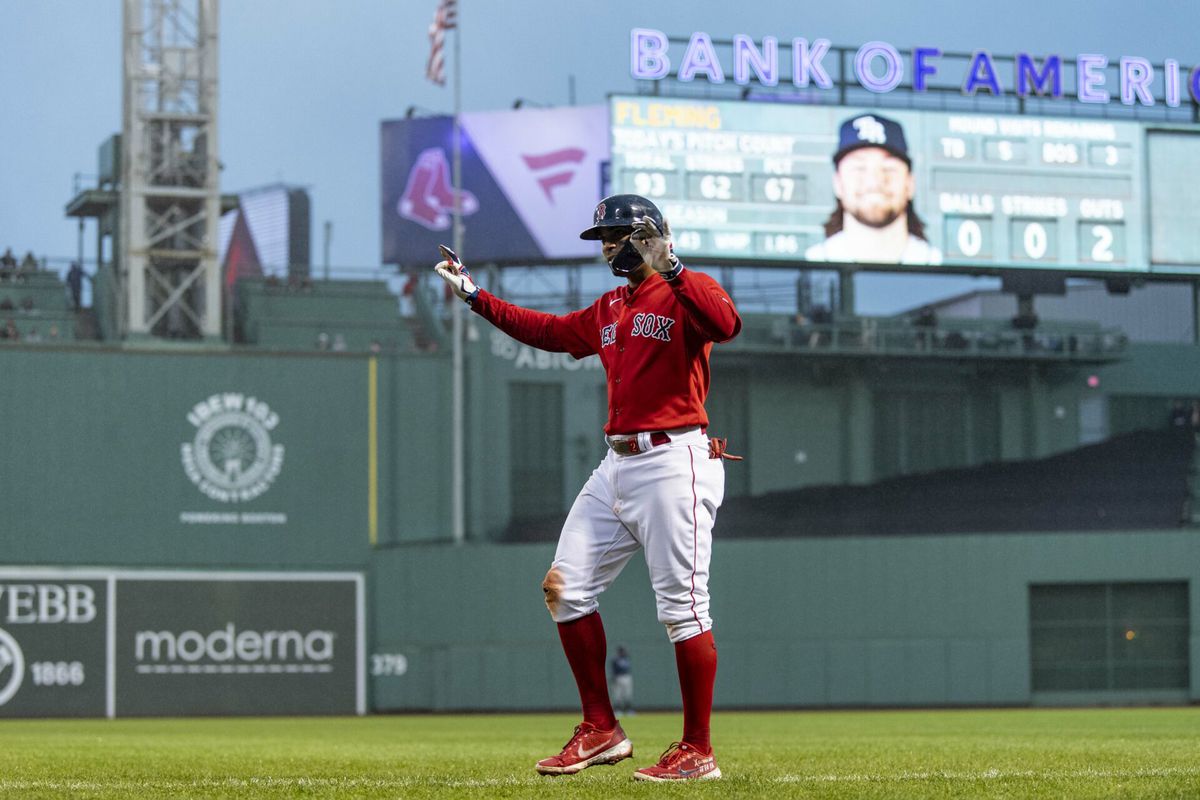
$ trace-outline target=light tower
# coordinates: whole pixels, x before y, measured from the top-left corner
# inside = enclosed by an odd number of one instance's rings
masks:
[[[120,250],[115,274],[118,323],[122,337],[210,338],[222,335],[221,273],[217,255],[220,208],[218,142],[218,0],[124,0],[123,31],[123,121],[120,208]]]

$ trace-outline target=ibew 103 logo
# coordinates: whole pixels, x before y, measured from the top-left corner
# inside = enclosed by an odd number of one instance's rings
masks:
[[[213,395],[193,406],[186,418],[195,429],[194,440],[181,444],[181,460],[186,475],[199,490],[211,499],[227,503],[251,501],[265,493],[280,473],[284,458],[284,445],[272,442],[271,435],[280,423],[279,415],[263,400],[239,393],[222,393]]]
[[[19,645],[13,637],[4,630],[0,628],[0,706],[5,705],[19,690],[23,680],[25,667],[23,654]]]

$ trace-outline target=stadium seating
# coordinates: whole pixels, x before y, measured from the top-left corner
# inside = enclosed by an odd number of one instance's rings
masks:
[[[19,335],[19,340],[27,343],[42,342],[69,341],[75,338],[76,321],[74,312],[70,310],[65,285],[57,273],[51,271],[35,270],[27,272],[6,274],[0,281],[0,329],[6,328],[8,321],[12,321]],[[0,342],[10,342],[6,338]]]
[[[819,536],[1159,529],[1180,527],[1189,515],[1194,440],[1189,430],[1138,431],[1044,459],[998,463],[893,479],[862,487],[840,485],[771,493],[763,496],[731,498],[724,504],[718,529],[721,537]]]
[[[11,305],[16,311],[31,305],[33,309],[46,310],[64,310],[68,307],[65,285],[56,272],[38,270],[25,273],[17,273],[0,278],[0,306]],[[6,307],[0,314],[9,313]]]
[[[892,479],[866,486],[837,485],[728,498],[721,508],[715,536],[721,539],[748,538],[916,535],[938,534],[1173,529],[1191,522],[1194,435],[1188,429],[1133,432],[1045,459],[1000,463]],[[558,537],[564,514],[512,521],[504,535],[507,541],[553,541]]]
[[[396,297],[383,281],[339,280],[307,280],[290,282],[267,277],[241,279],[237,285],[238,305],[235,316],[239,342],[277,350],[319,350],[363,352],[373,349],[390,352],[410,352],[416,349],[415,338],[408,321],[400,319]]]
[[[1096,363],[1119,359],[1127,343],[1121,333],[1092,323],[1066,322],[1045,322],[1032,331],[1016,331],[1005,321],[943,318],[934,327],[917,325],[903,317],[842,317],[823,324],[799,323],[791,315],[743,314],[743,331],[729,348],[762,352],[792,351],[827,356],[860,355],[915,356],[922,357],[1077,361]]]

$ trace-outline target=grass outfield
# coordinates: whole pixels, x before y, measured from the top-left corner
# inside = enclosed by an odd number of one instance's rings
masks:
[[[559,750],[576,720],[566,715],[396,716],[388,717],[76,721],[0,720],[0,797],[337,797],[438,798],[448,797],[593,798],[675,796],[847,798],[974,797],[1101,798],[1200,798],[1200,708],[1140,709],[719,713],[714,718],[714,744],[725,778],[710,783],[673,786],[632,782],[633,769],[652,762],[679,732],[678,714],[643,714],[624,720],[635,747],[635,757],[614,766],[594,767],[574,777],[546,778],[533,773],[534,761]]]

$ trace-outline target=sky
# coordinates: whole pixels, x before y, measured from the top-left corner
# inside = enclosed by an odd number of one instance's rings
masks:
[[[637,90],[629,74],[629,30],[634,27],[654,28],[679,37],[700,29],[721,40],[734,35],[827,38],[837,45],[855,47],[878,38],[904,51],[917,46],[1008,55],[1016,52],[1145,56],[1155,63],[1171,57],[1188,66],[1200,62],[1200,1],[1148,0],[1137,4],[1115,0],[1016,0],[946,4],[945,0],[726,3],[668,0],[617,5],[569,0],[459,0],[464,111],[509,109],[517,98],[539,105],[599,104],[610,94]],[[428,34],[437,0],[225,0],[220,5],[219,129],[224,193],[280,182],[308,186],[312,201],[313,263],[323,261],[322,224],[332,222],[330,260],[335,266],[374,267],[380,263],[379,122],[401,117],[409,106],[442,114],[453,110],[453,93],[424,79]],[[77,252],[77,221],[64,217],[63,208],[75,192],[75,175],[95,176],[98,144],[121,128],[121,3],[116,0],[0,0],[0,187],[0,246],[65,262]],[[859,311],[888,314],[935,297],[994,283],[963,278],[876,276],[858,286]],[[92,257],[94,233],[89,224],[84,253]]]

